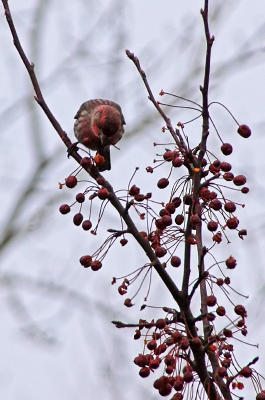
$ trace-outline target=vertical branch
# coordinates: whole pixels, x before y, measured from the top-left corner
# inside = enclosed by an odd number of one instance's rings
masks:
[[[210,76],[211,54],[211,50],[214,39],[214,37],[211,38],[209,29],[208,14],[208,0],[205,0],[204,5],[204,9],[201,10],[201,14],[203,19],[205,35],[206,39],[206,54],[204,74],[204,82],[203,87],[200,88],[202,93],[203,108],[202,115],[203,120],[202,131],[202,136],[200,144],[199,161],[201,161],[206,151],[207,138],[209,133],[209,121],[208,100],[209,84]],[[204,271],[203,249],[202,240],[202,228],[201,223],[197,229],[197,242],[198,240],[197,248],[199,264],[199,272],[201,275]],[[205,280],[200,283],[201,299],[201,312],[203,315],[207,314],[207,307],[206,300],[207,294]],[[210,325],[206,318],[204,318],[204,331],[205,339],[207,339],[209,332]],[[194,183],[194,188],[197,193],[200,187],[200,179],[198,178]],[[197,206],[199,215],[200,215],[200,208],[199,203]]]

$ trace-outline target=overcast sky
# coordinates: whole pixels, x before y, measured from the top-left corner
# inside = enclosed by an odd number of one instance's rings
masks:
[[[125,251],[115,244],[102,270],[95,274],[81,268],[78,261],[80,256],[96,248],[95,239],[72,225],[71,216],[63,216],[58,213],[60,203],[71,202],[76,193],[66,190],[58,191],[58,183],[77,167],[67,156],[51,126],[32,98],[33,91],[22,63],[15,51],[2,9],[0,10],[1,57],[0,61],[1,167],[1,210],[0,221],[4,234],[12,227],[10,242],[1,248],[1,296],[0,395],[4,400],[88,399],[92,398],[117,399],[157,399],[152,386],[153,376],[147,381],[140,378],[132,360],[142,349],[141,343],[133,341],[133,332],[115,329],[109,322],[114,319],[132,322],[149,316],[138,312],[145,293],[140,293],[135,309],[123,309],[123,299],[110,284],[112,275],[122,275],[144,264],[145,258],[131,242]],[[202,82],[205,45],[200,9],[202,1],[155,0],[142,2],[118,0],[36,1],[21,2],[9,0],[9,5],[25,50],[34,63],[47,102],[72,139],[73,117],[82,102],[90,98],[110,98],[121,104],[126,120],[126,136],[119,144],[120,150],[112,149],[112,169],[107,176],[116,189],[125,188],[136,166],[141,166],[136,181],[147,193],[152,185],[144,170],[145,166],[151,164],[155,153],[152,143],[160,137],[163,123],[155,113],[135,68],[124,52],[127,47],[139,57],[156,96],[162,89],[200,102],[199,86]],[[240,215],[242,226],[247,227],[249,236],[243,243],[235,236],[228,248],[224,246],[220,252],[236,255],[240,267],[233,272],[236,289],[248,295],[249,331],[248,342],[260,344],[260,348],[245,346],[239,349],[245,363],[264,353],[264,277],[264,169],[265,39],[264,2],[257,0],[250,1],[214,0],[214,10],[210,4],[210,31],[216,38],[213,51],[210,100],[225,103],[240,122],[251,126],[253,133],[251,140],[245,141],[235,135],[236,126],[223,109],[212,108],[213,116],[224,141],[232,141],[235,150],[232,161],[236,171],[247,175],[251,192]],[[172,301],[154,276],[154,288],[150,301],[153,305],[173,305]],[[173,122],[190,119],[195,115],[170,108],[169,114]],[[40,161],[47,157],[53,159],[33,183],[33,175]],[[189,126],[187,132],[193,144],[200,135],[200,122]],[[117,223],[116,214],[109,210],[105,217],[105,228],[112,227]],[[23,192],[32,183],[34,189],[23,204]],[[213,135],[210,142],[218,153],[219,143],[217,137]],[[265,360],[259,362],[257,369],[265,374]],[[99,243],[104,236],[103,228],[96,239]],[[14,219],[8,220],[15,207]]]

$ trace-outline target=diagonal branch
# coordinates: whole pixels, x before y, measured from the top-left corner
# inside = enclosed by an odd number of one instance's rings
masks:
[[[71,156],[81,165],[82,158],[74,147],[71,141],[49,108],[43,97],[34,69],[34,64],[30,62],[24,51],[19,39],[8,4],[8,0],[2,0],[5,11],[5,15],[13,38],[14,44],[26,68],[32,83],[35,93],[34,97],[50,121],[56,131],[65,145],[71,152]],[[130,216],[127,209],[123,207],[110,184],[105,179],[105,186],[108,190],[110,192],[109,201],[118,212],[123,219],[127,226],[128,230],[139,244],[144,251],[164,283],[179,306],[182,306],[182,299],[181,294],[174,282],[166,271],[164,267],[156,256],[152,248],[147,240],[143,238]],[[90,167],[83,167],[95,180],[101,176],[98,170],[95,166]]]

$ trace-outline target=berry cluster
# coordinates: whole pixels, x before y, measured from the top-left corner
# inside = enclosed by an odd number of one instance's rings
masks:
[[[222,242],[224,237],[229,242],[228,231],[236,231],[242,240],[247,234],[246,228],[239,228],[238,207],[245,207],[226,194],[229,189],[247,194],[246,177],[242,174],[235,174],[230,163],[206,150],[202,157],[198,147],[190,149],[188,142],[181,145],[168,145],[153,165],[146,168],[147,173],[153,173],[161,166],[166,164],[169,168],[168,176],[159,178],[157,182],[157,191],[171,188],[170,194],[166,201],[156,201],[154,191],[145,193],[133,181],[137,168],[127,188],[114,193],[108,182],[100,174],[92,175],[95,182],[88,181],[85,190],[76,194],[75,200],[71,205],[63,204],[60,208],[61,214],[67,214],[78,205],[78,212],[73,215],[73,224],[95,235],[107,205],[114,198],[124,206],[121,216],[128,226],[125,230],[122,221],[120,229],[107,229],[110,234],[101,246],[92,255],[85,255],[80,258],[80,265],[95,272],[102,268],[102,261],[113,244],[119,237],[122,248],[126,245],[133,231],[123,215],[134,215],[133,220],[141,222],[145,228],[141,231],[137,231],[137,241],[143,241],[154,253],[149,262],[120,278],[113,278],[113,285],[119,280],[118,293],[123,296],[128,293],[129,287],[141,278],[140,284],[134,295],[124,300],[124,305],[129,308],[134,305],[132,301],[142,288],[145,280],[149,280],[145,302],[150,292],[154,263],[160,263],[169,277],[174,268],[182,268],[185,274],[187,256],[193,246],[202,249],[198,268],[198,277],[192,282],[188,280],[187,290],[184,309],[180,304],[183,300],[180,295],[179,311],[163,308],[167,313],[167,317],[150,321],[140,320],[134,335],[135,339],[144,338],[144,349],[133,361],[139,368],[139,375],[144,378],[159,369],[163,373],[154,382],[154,387],[162,397],[172,395],[171,400],[192,399],[205,377],[197,366],[197,357],[203,357],[207,374],[219,385],[221,380],[225,386],[235,390],[244,389],[243,378],[249,378],[259,383],[259,376],[252,366],[258,358],[241,368],[236,358],[232,341],[237,339],[238,334],[247,335],[246,317],[248,313],[242,304],[235,304],[230,297],[231,279],[225,272],[235,269],[238,261],[231,255],[221,261],[215,260],[213,264],[206,266],[207,254],[211,254],[212,248]],[[194,295],[203,283],[206,293],[201,315],[193,316],[189,307]],[[60,187],[65,186],[71,189],[77,187],[79,170],[69,176]],[[231,143],[221,143],[221,153],[225,156],[229,156],[233,150]],[[245,125],[240,125],[237,132],[244,138],[249,137],[252,131]],[[84,168],[96,168],[93,160],[89,157],[83,157],[81,164]],[[96,224],[93,220],[92,205],[96,201],[101,201]],[[210,247],[202,247],[202,234],[207,231],[212,241]],[[216,318],[226,319],[225,328],[217,331]],[[224,296],[229,299],[233,307],[233,313],[221,302]],[[187,169],[188,174],[175,178],[175,170]],[[180,247],[186,249],[184,258],[180,257]],[[89,201],[88,214],[84,214],[84,205]],[[264,392],[260,392],[256,398],[261,400]],[[183,131],[185,124],[178,124]],[[211,361],[213,356],[215,360],[214,367]],[[213,272],[216,268],[219,271],[217,275]],[[199,334],[203,327],[204,334]]]
[[[181,322],[181,317],[172,310],[167,309],[174,316],[171,318],[162,318],[155,321],[148,322],[144,320],[139,320],[139,324],[134,335],[135,340],[144,337],[144,351],[134,358],[134,362],[139,368],[139,375],[144,378],[148,377],[152,373],[160,367],[164,373],[155,380],[153,385],[158,391],[161,396],[173,395],[170,400],[183,399],[185,394],[192,399],[191,393],[195,392],[196,388],[199,384],[199,377],[194,364],[190,357],[191,350],[200,351],[217,354],[219,365],[211,375],[213,380],[220,378],[224,379],[227,385],[231,385],[232,389],[242,390],[245,387],[242,381],[244,378],[259,379],[258,375],[251,365],[256,364],[257,358],[244,367],[240,367],[235,358],[233,345],[229,343],[229,339],[232,335],[228,329],[224,329],[220,334],[216,335],[211,334],[206,342],[202,336],[188,337],[186,333],[184,321]],[[241,308],[240,313],[245,315],[245,311]],[[264,397],[257,397],[258,400]]]

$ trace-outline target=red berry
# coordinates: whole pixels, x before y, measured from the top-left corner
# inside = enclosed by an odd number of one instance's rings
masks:
[[[209,307],[215,306],[217,301],[215,296],[213,295],[209,295],[208,297],[207,295],[207,299],[206,301],[208,306],[211,306]]]
[[[229,218],[226,222],[227,227],[230,229],[236,229],[239,223],[239,220],[235,217],[231,217],[233,218]]]
[[[226,328],[224,328],[223,331],[224,336],[228,337],[232,337],[233,335],[231,330]]]
[[[239,176],[235,176],[233,180],[233,183],[237,186],[241,186],[245,184],[246,182],[246,177],[243,175],[237,175]]]
[[[83,203],[85,200],[85,195],[82,193],[78,193],[76,196],[76,201],[79,203]]]
[[[225,203],[224,209],[228,212],[232,213],[236,210],[236,206],[234,202],[229,202]]]
[[[130,307],[134,306],[133,305],[130,298],[126,298],[124,301],[124,305],[129,308]]]
[[[161,178],[157,183],[158,188],[162,189],[167,187],[169,184],[169,180],[166,178]]]
[[[231,256],[225,261],[227,262],[225,262],[228,269],[234,269],[236,267],[237,263],[235,258]]]
[[[135,185],[133,185],[129,190],[129,195],[134,196],[140,193],[140,188],[139,188]]]
[[[172,256],[171,261],[171,265],[174,267],[179,267],[181,263],[181,259],[177,256]]]
[[[184,381],[183,382],[183,377],[179,375],[177,375],[175,379],[174,389],[177,391],[181,391],[183,389]]]
[[[175,167],[181,167],[183,164],[183,160],[179,157],[175,156],[177,157],[174,157],[172,161],[172,165]]]
[[[238,236],[242,239],[244,238],[242,237],[247,235],[247,230],[246,229],[242,229],[238,232]]]
[[[183,400],[183,394],[181,393],[175,393],[173,397],[172,396],[171,400]]]
[[[165,208],[170,214],[174,214],[175,210],[176,210],[176,206],[175,206],[174,202],[171,202],[167,203],[167,204]]]
[[[159,357],[156,358],[151,360],[150,359],[149,366],[151,369],[157,369],[159,366],[161,361]]]
[[[120,244],[123,246],[125,246],[128,242],[128,240],[124,238],[120,240]]]
[[[185,194],[183,197],[183,203],[186,205],[191,205],[192,203],[192,196],[188,194]]]
[[[243,125],[240,125],[237,131],[241,137],[242,136],[244,138],[248,138],[251,134],[251,130],[247,125],[241,124]]]
[[[166,226],[170,226],[172,223],[172,218],[168,215],[164,215],[162,218],[163,224]]]
[[[147,343],[147,347],[149,350],[153,350],[157,347],[157,343],[156,340],[153,339]]]
[[[146,167],[146,171],[149,173],[153,173],[153,168],[151,166],[147,166],[149,167]]]
[[[68,188],[72,188],[76,186],[77,184],[77,178],[75,176],[71,175],[65,179],[65,183]]]
[[[68,204],[64,204],[60,206],[59,210],[61,214],[65,214],[69,213],[71,209],[69,205]]]
[[[217,233],[213,235],[212,240],[219,244],[220,242],[221,244],[222,238],[222,234],[221,232],[217,232]]]
[[[80,164],[85,168],[86,168],[90,167],[92,163],[90,158],[88,157],[83,157]]]
[[[155,223],[155,224],[157,228],[158,229],[162,230],[166,228],[164,227],[166,227],[164,222],[162,218],[160,218],[156,220]]]
[[[220,307],[217,307],[216,311],[217,315],[222,316],[224,316],[226,313],[226,311],[224,307],[222,306],[218,306]]]
[[[90,220],[85,220],[84,222],[83,220],[82,226],[83,230],[87,231],[88,230],[92,227],[92,224]]]
[[[159,394],[162,396],[167,396],[171,393],[172,389],[172,386],[168,383],[164,385],[159,388]]]
[[[210,207],[217,211],[221,209],[222,208],[222,204],[221,201],[216,198],[212,200],[209,204]]]
[[[198,214],[195,214],[191,215],[190,219],[190,223],[194,226],[200,223],[201,220]]]
[[[100,188],[97,193],[97,194],[99,198],[99,199],[104,200],[108,198],[110,193],[109,192],[106,188],[102,187],[104,188]]]
[[[262,390],[261,392],[257,394],[256,399],[257,400],[265,400],[265,390]]]
[[[167,251],[164,247],[159,246],[155,248],[155,253],[158,258],[160,258],[166,255]]]
[[[160,330],[164,328],[166,325],[166,320],[164,319],[158,319],[156,322],[156,328],[160,329]]]
[[[149,376],[150,372],[150,369],[147,367],[142,367],[139,371],[139,375],[144,378]]]
[[[144,355],[143,354],[139,354],[138,356],[134,358],[134,362],[137,366],[142,367],[144,367],[146,364],[146,359]]]
[[[141,194],[138,194],[134,196],[134,198],[137,202],[141,202],[145,200],[146,199],[145,195]]]
[[[164,160],[167,161],[172,161],[173,158],[175,154],[173,151],[167,150],[163,155]]]
[[[94,261],[92,261],[91,264],[91,268],[93,271],[97,271],[98,270],[102,267],[102,263],[100,261],[96,260]]]
[[[241,369],[243,370],[240,371],[240,375],[246,378],[250,377],[252,374],[252,369],[248,366],[245,367]]]
[[[167,366],[172,365],[170,366],[175,366],[176,362],[175,358],[171,355],[169,354],[164,358],[164,362]]]
[[[80,213],[78,213],[74,215],[73,219],[73,223],[77,226],[78,226],[82,223],[83,219],[83,215]]]
[[[86,268],[90,266],[91,266],[92,258],[91,256],[87,255],[83,256],[82,256],[79,261],[81,265],[85,267]]]
[[[220,167],[221,170],[225,172],[226,172],[230,171],[232,167],[230,163],[225,162],[221,162]]]
[[[175,222],[177,225],[181,225],[184,221],[184,216],[182,214],[178,214],[175,218]]]
[[[223,174],[223,178],[227,181],[232,181],[234,177],[233,173],[229,172],[227,172]]]
[[[181,198],[177,197],[174,197],[172,200],[173,204],[174,202],[175,208],[178,208],[181,204],[182,201]]]
[[[247,313],[245,307],[242,305],[236,305],[234,308],[235,313],[238,315],[243,316],[241,317],[246,317],[247,315]]]
[[[245,194],[247,194],[249,192],[249,188],[247,187],[243,187],[242,189],[241,187],[241,192]]]
[[[163,343],[157,347],[154,351],[155,356],[156,355],[159,355],[166,351],[167,347],[168,346],[164,343]]]
[[[207,225],[208,230],[212,232],[217,230],[218,227],[218,223],[215,221],[209,221]]]
[[[193,375],[191,371],[187,371],[183,374],[183,378],[184,382],[189,383],[193,381]]]
[[[232,153],[233,149],[231,144],[229,143],[223,143],[221,147],[221,150],[224,155],[230,155]]]

